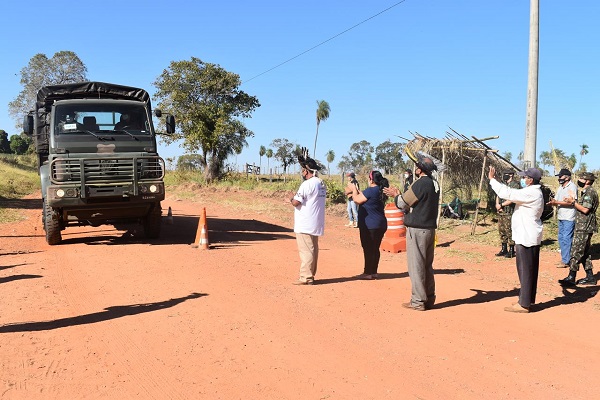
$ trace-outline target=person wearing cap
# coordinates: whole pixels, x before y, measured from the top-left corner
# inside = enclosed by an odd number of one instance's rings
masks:
[[[563,201],[570,202],[576,211],[575,228],[571,249],[571,254],[569,262],[570,271],[566,278],[559,280],[559,283],[564,286],[583,285],[596,285],[597,281],[593,272],[593,267],[591,259],[591,240],[593,233],[598,231],[596,216],[596,212],[599,202],[598,194],[592,186],[596,179],[595,174],[588,172],[584,172],[580,176],[577,182],[578,186],[582,189],[579,197],[579,201],[574,197],[566,197]],[[575,282],[576,273],[579,269],[579,264],[583,264],[587,276]]]
[[[559,268],[568,268],[570,259],[572,241],[574,235],[576,212],[570,201],[565,201],[566,198],[573,199],[577,199],[578,192],[577,187],[571,180],[571,172],[567,169],[562,168],[557,175],[559,184],[555,197],[546,204],[557,207],[558,231],[558,240],[560,248],[561,261],[558,265]]]
[[[519,298],[518,302],[504,309],[509,312],[528,313],[536,298],[540,250],[543,233],[543,227],[541,219],[544,207],[543,195],[540,187],[541,173],[538,168],[531,168],[517,173],[520,177],[520,189],[511,188],[495,179],[496,172],[494,167],[490,167],[488,175],[491,187],[498,196],[515,204],[511,222],[512,232],[512,238],[515,242],[516,264],[520,285]]]
[[[407,168],[404,172],[404,181],[403,192],[406,192],[410,186],[413,182],[413,174],[411,169]]]
[[[322,168],[312,159],[308,157],[301,162],[301,173],[303,181],[298,190],[289,200],[294,208],[294,228],[300,259],[299,279],[293,283],[296,285],[313,285],[316,274],[319,250],[318,242],[320,236],[324,235],[326,192],[326,187],[323,181],[317,175],[318,171]]]
[[[351,172],[346,175],[348,183],[345,189],[345,193],[347,197],[347,210],[349,221],[346,227],[351,227],[358,228],[358,210],[356,202],[353,199],[352,193],[354,188],[360,190],[359,182],[356,179],[355,173]]]
[[[497,257],[503,256],[507,258],[511,258],[515,256],[515,252],[514,247],[515,243],[512,239],[512,233],[511,222],[512,216],[515,206],[515,204],[509,200],[500,198],[499,196],[496,196],[496,209],[498,213],[498,228],[501,241],[501,250],[495,254]],[[502,175],[502,179],[505,184],[510,187],[516,189],[520,188],[520,184],[514,180],[514,170],[505,170]]]
[[[424,311],[433,307],[436,301],[434,271],[433,267],[435,243],[435,233],[437,226],[437,220],[440,192],[439,184],[432,178],[432,172],[438,169],[432,158],[420,155],[415,162],[415,173],[416,179],[406,192],[401,193],[398,188],[390,187],[383,190],[386,195],[394,198],[395,206],[404,211],[404,224],[407,228],[406,238],[408,273],[411,283],[411,297],[410,302],[402,303],[402,307],[419,311]]]

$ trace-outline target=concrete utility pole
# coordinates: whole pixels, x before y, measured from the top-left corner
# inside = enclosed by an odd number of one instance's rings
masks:
[[[529,52],[528,82],[527,93],[527,111],[526,122],[525,143],[523,157],[524,168],[535,167],[536,163],[537,118],[538,100],[538,80],[539,58],[539,0],[530,0],[530,29]]]

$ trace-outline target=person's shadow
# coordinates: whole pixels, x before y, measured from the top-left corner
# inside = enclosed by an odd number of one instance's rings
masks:
[[[557,306],[570,304],[583,303],[596,296],[600,288],[597,284],[596,286],[590,286],[584,287],[576,286],[562,287],[563,296],[556,297],[552,300],[545,302],[533,305],[533,311],[540,311]]]
[[[28,322],[12,324],[8,324],[0,326],[0,333],[42,331],[56,329],[79,325],[95,323],[122,317],[132,315],[155,311],[172,307],[187,300],[199,298],[208,295],[200,293],[191,293],[190,295],[159,302],[108,307],[102,311],[83,315],[39,322]]]
[[[512,297],[518,295],[519,291],[518,287],[511,290],[499,291],[489,291],[477,289],[469,289],[475,293],[473,296],[464,298],[451,300],[444,302],[440,303],[436,303],[433,307],[435,309],[450,307],[467,304],[477,304],[495,301],[508,297]]]

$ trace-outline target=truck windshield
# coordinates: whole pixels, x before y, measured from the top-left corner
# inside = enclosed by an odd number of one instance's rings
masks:
[[[133,104],[124,104],[118,101],[107,103],[72,103],[55,106],[55,120],[54,132],[57,134],[75,134],[83,132],[92,133],[99,135],[110,135],[119,134],[131,136],[140,135],[150,135],[151,131],[150,126],[145,107],[141,105]]]

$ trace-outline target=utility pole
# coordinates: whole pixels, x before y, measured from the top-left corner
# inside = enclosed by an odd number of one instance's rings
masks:
[[[527,97],[527,105],[526,126],[523,165],[525,169],[536,166],[536,151],[537,129],[538,90],[539,49],[539,0],[530,0],[530,27],[529,50],[528,78]]]

